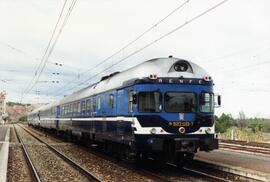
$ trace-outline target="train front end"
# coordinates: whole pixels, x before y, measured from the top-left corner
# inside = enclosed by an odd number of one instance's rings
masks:
[[[137,150],[145,154],[149,153],[154,154],[159,154],[158,158],[165,157],[167,161],[176,161],[187,157],[192,158],[197,151],[210,151],[218,148],[218,141],[215,134],[214,112],[214,108],[220,104],[220,96],[216,96],[213,91],[213,80],[203,69],[194,64],[184,60],[178,60],[173,63],[167,74],[161,73],[155,73],[151,74],[146,78],[142,78],[136,81],[136,84],[133,89],[133,101],[136,105],[134,113],[134,117],[133,126]]]

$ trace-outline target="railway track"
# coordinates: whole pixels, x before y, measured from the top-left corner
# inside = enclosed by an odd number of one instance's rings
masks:
[[[215,175],[202,171],[198,169],[193,168],[192,165],[182,167],[181,169],[177,169],[177,166],[175,164],[167,163],[167,165],[172,167],[176,170],[190,174],[198,176],[201,176],[207,179],[214,181],[228,182],[232,182],[233,180],[225,178],[223,174],[223,177],[218,176],[220,175]]]
[[[140,168],[129,165],[124,161],[115,160],[115,159],[109,156],[103,154],[99,152],[93,151],[91,150],[90,152],[107,160],[109,160],[113,162],[118,162],[116,163],[120,164],[126,168],[133,170],[137,172],[145,175],[150,176],[154,179],[157,179],[154,181],[174,182],[179,181],[183,181],[183,174],[188,177],[189,176],[197,176],[201,179],[208,179],[205,181],[215,181],[228,182],[232,182],[232,180],[228,180],[228,179],[213,175],[194,169],[190,167],[184,167],[180,169],[175,165],[173,164],[167,163],[166,165],[171,167],[166,170],[174,169],[173,170],[169,172],[175,176],[180,176],[178,177],[171,177],[167,175],[165,175],[161,172],[152,169],[151,166],[149,169],[148,167],[144,168],[140,167]],[[88,150],[89,152],[89,149],[85,149]]]
[[[158,181],[165,182],[173,182],[162,176],[158,175],[153,172],[147,171],[148,170],[139,169],[135,167],[131,167],[131,166],[122,161],[117,160],[113,159],[112,158],[102,154],[99,152],[91,150],[91,153],[88,147],[83,146],[79,145],[81,146],[76,145],[76,147],[79,147],[85,151],[90,154],[90,153],[95,155],[99,157],[109,161],[113,163],[116,163],[121,166],[127,169],[147,177],[154,181],[160,182]],[[41,132],[34,130],[33,132],[37,134],[38,135],[40,135]],[[54,135],[51,137],[55,137]],[[31,131],[33,130],[31,129],[30,129]],[[42,134],[44,134],[43,131]]]
[[[129,169],[127,170],[132,170],[145,176],[148,176],[155,181],[163,181],[170,182],[179,181],[183,181],[183,175],[188,177],[189,176],[196,176],[197,178],[204,179],[208,179],[205,181],[221,181],[225,182],[234,181],[226,178],[224,174],[222,175],[216,175],[212,174],[190,167],[184,167],[180,170],[178,169],[176,165],[171,164],[167,164],[175,169],[173,169],[174,172],[172,173],[174,177],[168,176],[156,171],[149,170],[145,168],[140,168],[134,167],[128,164],[124,161],[120,161],[113,158],[100,152],[94,150],[94,151],[86,147],[80,146],[77,146],[86,150],[86,151],[106,160],[119,164],[125,168]],[[32,132],[35,132],[38,136],[42,132],[35,130]],[[51,137],[55,138],[55,135]],[[31,131],[33,130],[32,128]]]
[[[223,177],[223,178],[221,177],[209,174],[208,173],[197,170],[187,167],[183,167],[183,171],[184,170],[188,172],[203,176],[216,181],[228,182],[232,182],[232,180],[227,179]]]
[[[270,155],[270,148],[258,147],[245,145],[229,143],[220,142],[219,145],[220,148],[224,149],[228,149],[244,152],[248,152],[261,154]]]
[[[39,176],[35,167],[33,164],[33,163],[30,157],[28,152],[27,152],[26,148],[19,135],[18,134],[16,127],[15,127],[13,123],[13,126],[15,134],[16,137],[19,142],[19,143],[21,146],[24,156],[24,157],[27,162],[28,166],[33,178],[36,182],[40,182],[41,180],[40,181],[40,176]]]
[[[82,158],[86,159],[82,162],[85,162],[87,165],[87,161],[86,157],[91,155],[87,149],[87,147],[70,144],[62,141],[60,142],[59,138],[57,138],[53,135],[48,135],[43,132],[39,131],[29,128],[30,129],[26,129],[37,137],[44,138],[45,136],[48,142],[45,143],[51,143],[56,147],[60,147],[65,151],[61,153],[66,153],[66,155],[70,156],[80,163],[81,158]],[[104,175],[107,176],[111,175],[110,178],[112,179],[105,179],[104,181],[131,181],[124,178],[122,177],[129,177],[127,176],[123,176],[128,174],[130,173],[126,171],[131,171],[132,173],[136,173],[140,175],[146,177],[144,178],[138,178],[142,181],[147,181],[152,182],[150,181],[155,181],[160,182],[158,181],[171,182],[165,178],[163,178],[153,173],[148,173],[150,172],[140,170],[140,173],[136,170],[128,168],[125,167],[120,165],[124,170],[124,171],[128,173],[123,173],[121,177],[116,177],[117,180],[113,177],[114,174],[109,169],[109,175],[105,173]],[[84,152],[88,155],[86,156],[82,154],[79,160],[77,156],[72,156],[67,148],[68,148],[72,148],[73,150],[71,151],[74,151],[81,155],[81,150],[86,151]],[[101,164],[98,164],[103,162],[101,161],[95,161],[95,159],[90,162],[97,165],[97,166]],[[112,161],[111,163],[119,165],[119,161]],[[114,169],[112,169],[113,171],[114,172],[119,173],[119,171],[117,171],[118,168]],[[116,167],[114,166],[108,166],[108,168],[112,168]],[[138,179],[134,178],[133,181],[138,181]],[[102,157],[97,155],[97,157],[103,158]],[[90,168],[87,166],[86,164],[87,168]],[[64,148],[64,147],[68,147]]]
[[[50,150],[59,157],[68,163],[68,165],[72,167],[73,169],[78,170],[81,175],[82,173],[84,177],[81,177],[82,181],[91,181],[102,182],[102,180],[100,179],[92,173],[80,165],[64,154],[48,143],[44,141],[37,137],[28,130],[25,128],[19,125],[17,125],[32,137]],[[15,128],[16,134],[22,146],[22,147],[26,154],[26,158],[30,165],[28,166],[31,166],[31,171],[33,171],[35,181],[42,181],[40,175],[39,176],[40,171],[36,170],[36,167],[34,166],[34,162],[32,162],[31,157],[31,153],[30,156],[26,146],[25,148],[25,145],[23,140],[20,136],[16,128],[15,126]],[[49,170],[47,169],[42,169],[45,170]],[[76,180],[79,181],[81,180]]]
[[[250,141],[238,140],[222,139],[220,139],[219,142],[222,143],[237,144],[247,146],[259,147],[264,148],[269,148],[270,150],[270,143],[262,142],[256,142]]]

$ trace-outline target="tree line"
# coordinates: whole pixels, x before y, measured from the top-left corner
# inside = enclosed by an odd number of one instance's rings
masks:
[[[270,119],[260,118],[254,117],[256,118],[247,118],[243,111],[239,112],[238,118],[233,118],[231,114],[228,114],[222,113],[221,117],[215,116],[216,128],[216,132],[219,133],[223,133],[227,131],[227,129],[231,128],[232,127],[237,127],[241,129],[250,129],[253,133],[260,132],[270,133]]]

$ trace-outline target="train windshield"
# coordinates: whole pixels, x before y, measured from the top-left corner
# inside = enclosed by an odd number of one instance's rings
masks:
[[[210,93],[201,93],[201,99],[203,99],[203,103],[200,104],[200,111],[203,112],[214,112],[214,94]]]
[[[140,92],[138,95],[138,108],[140,112],[160,112],[162,107],[162,97],[160,93],[158,92]]]
[[[196,112],[196,98],[195,93],[186,93],[170,92],[166,92],[165,95],[164,99],[165,109],[166,112]]]

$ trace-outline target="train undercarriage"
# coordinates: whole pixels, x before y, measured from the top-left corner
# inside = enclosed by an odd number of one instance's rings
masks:
[[[140,165],[147,160],[154,160],[157,165],[161,166],[167,163],[178,165],[180,167],[193,160],[194,155],[198,150],[203,151],[210,151],[218,148],[218,141],[213,134],[203,135],[195,135],[197,136],[185,135],[181,136],[177,135],[164,136],[146,135],[138,135],[134,136],[133,140],[129,142],[122,143],[102,138],[97,137],[96,135],[92,135],[88,133],[84,133],[80,136],[76,135],[70,131],[62,131],[34,126],[34,127],[38,128],[47,132],[53,133],[69,141],[78,143],[78,142],[103,152],[110,156],[116,157],[126,161],[135,162]]]

